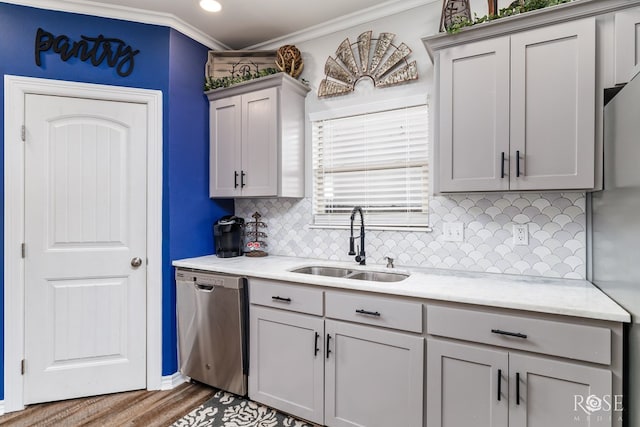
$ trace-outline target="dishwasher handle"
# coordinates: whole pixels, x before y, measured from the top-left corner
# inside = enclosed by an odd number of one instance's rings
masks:
[[[195,282],[194,283],[194,288],[195,286],[196,290],[206,292],[213,292],[214,288],[214,285],[210,285],[202,284]]]

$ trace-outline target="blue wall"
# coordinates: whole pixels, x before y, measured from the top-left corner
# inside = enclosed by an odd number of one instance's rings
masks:
[[[0,76],[5,74],[160,90],[163,92],[163,139],[164,143],[163,160],[163,326],[162,374],[167,376],[177,371],[175,311],[175,283],[170,262],[175,259],[213,253],[211,225],[218,217],[231,213],[233,207],[231,201],[214,202],[208,198],[208,134],[207,103],[202,91],[204,66],[208,48],[166,27],[52,11],[0,3]],[[74,58],[64,62],[53,52],[43,54],[41,67],[36,66],[34,53],[35,39],[39,27],[55,35],[66,35],[72,40],[79,40],[81,35],[119,38],[140,52],[135,57],[135,68],[129,76],[122,77],[104,62],[98,67]],[[4,158],[4,104],[0,101],[0,180],[0,217],[4,211]],[[3,370],[4,336],[0,340],[0,399],[4,399],[4,374]],[[0,245],[0,282],[4,278],[3,245]],[[4,330],[4,300],[0,304],[0,333]],[[0,83],[0,95],[4,100],[4,87]],[[4,242],[3,226],[0,233]]]
[[[170,112],[165,124],[171,143],[165,145],[164,159],[169,162],[169,175],[165,182],[164,193],[170,199],[169,210],[170,228],[163,236],[169,236],[169,254],[164,258],[172,260],[214,253],[212,225],[216,219],[233,211],[233,200],[213,201],[208,198],[209,190],[209,164],[208,101],[203,92],[204,72],[208,49],[176,31],[170,30],[169,97]],[[177,371],[175,301],[175,286],[164,287],[163,333],[173,339],[163,341],[163,375],[169,375]],[[164,263],[163,277],[173,276],[173,269],[168,261]]]

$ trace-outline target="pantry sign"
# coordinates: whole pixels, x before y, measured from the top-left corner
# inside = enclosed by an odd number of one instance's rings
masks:
[[[56,53],[64,63],[72,58],[76,58],[83,62],[90,62],[93,66],[98,67],[105,61],[109,67],[115,68],[118,75],[125,78],[133,72],[135,63],[134,58],[140,51],[133,48],[124,41],[117,38],[107,38],[101,34],[96,37],[80,36],[81,40],[73,41],[66,35],[55,35],[39,27],[35,39],[35,64],[40,67],[42,63],[42,55],[50,51]]]

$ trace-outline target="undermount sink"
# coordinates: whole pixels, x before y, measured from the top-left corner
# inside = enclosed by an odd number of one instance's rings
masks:
[[[316,275],[335,277],[344,277],[353,272],[352,270],[344,268],[333,267],[319,266],[308,266],[292,270],[292,272],[307,274]]]
[[[353,270],[346,268],[319,266],[308,266],[292,270],[290,271],[297,273],[343,278],[359,280],[364,280],[380,282],[397,282],[406,279],[410,275],[403,273],[387,272],[373,271]]]
[[[381,272],[373,271],[357,271],[346,277],[348,278],[360,280],[365,280],[383,282],[397,282],[406,279],[409,275],[402,273]]]

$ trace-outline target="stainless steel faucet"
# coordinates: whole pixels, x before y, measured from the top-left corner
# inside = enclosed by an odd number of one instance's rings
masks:
[[[364,218],[362,208],[359,206],[355,206],[351,212],[350,223],[350,228],[351,232],[349,244],[349,255],[355,255],[355,260],[361,265],[365,265],[366,261],[365,246],[365,237]],[[360,214],[361,223],[360,230],[360,235],[354,237],[353,228],[354,219],[357,212]],[[354,249],[354,241],[358,236],[360,239],[360,245],[358,248],[358,255]]]

